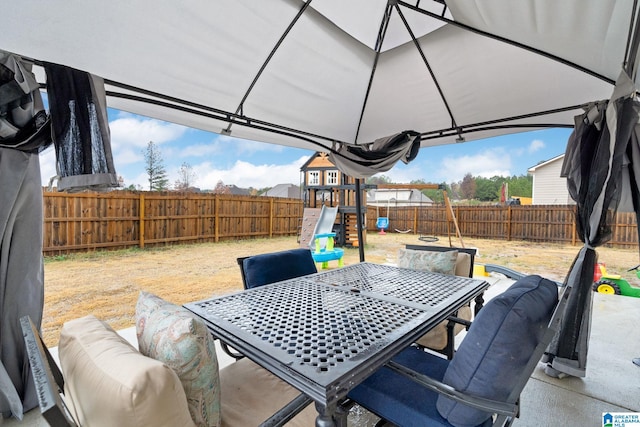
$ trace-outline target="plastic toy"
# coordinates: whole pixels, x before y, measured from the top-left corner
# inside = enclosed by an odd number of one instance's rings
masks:
[[[312,257],[316,263],[321,263],[321,269],[328,269],[328,261],[334,260],[338,260],[338,267],[343,267],[344,265],[343,257],[344,253],[344,249],[334,247],[336,233],[324,233],[314,235],[315,249],[312,253]]]
[[[376,224],[376,228],[380,229],[380,230],[379,234],[383,235],[387,233],[385,233],[385,229],[387,229],[389,225],[389,221],[388,217],[378,217],[377,220]]]
[[[640,288],[632,285],[620,275],[609,274],[604,264],[598,263],[595,268],[593,290],[597,292],[608,294],[613,294],[640,298]],[[640,279],[640,265],[638,265],[628,270],[629,271],[636,271],[636,276]]]

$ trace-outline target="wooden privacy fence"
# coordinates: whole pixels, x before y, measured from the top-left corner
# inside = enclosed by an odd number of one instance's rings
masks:
[[[74,252],[105,248],[143,247],[171,243],[217,242],[224,240],[296,235],[299,220],[302,216],[303,208],[301,201],[292,199],[212,194],[198,194],[143,192],[116,192],[106,193],[44,193],[44,242],[43,249],[45,254]]]
[[[176,243],[190,243],[297,235],[303,215],[303,204],[301,200],[280,198],[210,194],[139,192],[116,191],[108,193],[44,193],[44,253],[48,255],[106,248],[142,247]],[[462,237],[580,244],[576,231],[573,206],[535,205],[531,206],[453,206]],[[379,209],[380,215],[389,217],[389,232],[399,231],[428,236],[456,235],[452,226],[449,230],[445,206],[425,206],[421,207],[392,207]],[[607,245],[618,247],[636,247],[638,243],[636,222],[634,214],[620,213],[616,217],[613,238]],[[367,207],[367,231],[375,232],[378,210],[374,207]]]
[[[499,240],[520,240],[540,242],[548,242],[577,245],[581,243],[576,230],[575,217],[575,205],[520,205],[518,206],[454,206],[453,209],[462,237],[494,239]],[[370,232],[376,229],[377,215],[389,217],[389,232],[406,232],[424,236],[449,236],[456,237],[455,228],[447,221],[445,206],[413,207],[381,207],[377,209],[370,206],[367,211],[367,227]],[[635,213],[618,213],[614,221],[613,236],[606,246],[619,247],[638,247],[638,237]]]

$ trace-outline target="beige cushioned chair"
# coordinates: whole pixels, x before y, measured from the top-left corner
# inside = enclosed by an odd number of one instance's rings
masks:
[[[44,345],[38,333],[26,315],[22,323],[26,341],[31,343],[28,347],[32,372],[37,372],[36,385],[40,394],[45,397],[40,403],[44,417],[51,426],[73,426],[77,425],[135,427],[151,424],[155,427],[196,426],[189,413],[185,392],[176,373],[164,363],[143,355],[106,323],[91,315],[65,323],[61,332],[59,351],[63,376]],[[283,407],[301,395],[298,391],[245,357],[219,371],[221,426],[232,427],[255,427],[266,420]],[[308,405],[285,425],[293,427],[304,427],[314,425],[316,416],[314,405]],[[45,371],[54,375],[41,375]]]
[[[445,320],[415,342],[417,345],[445,354],[450,360],[453,356],[454,348],[454,337],[465,328],[468,328],[468,324],[460,323],[450,320]],[[473,268],[476,249],[470,248],[442,247],[438,246],[406,245],[405,250],[412,251],[427,251],[441,254],[452,251],[456,252],[455,261],[452,272],[457,276],[468,277],[473,277]],[[469,305],[464,305],[458,312],[456,317],[465,321],[470,322],[472,318],[472,312]],[[421,266],[414,264],[411,268],[422,269],[432,271],[431,266],[426,264]],[[446,272],[440,271],[445,274],[451,273],[451,271]]]

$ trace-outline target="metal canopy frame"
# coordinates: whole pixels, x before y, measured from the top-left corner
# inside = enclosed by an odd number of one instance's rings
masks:
[[[375,49],[376,53],[366,94],[363,100],[360,117],[357,127],[356,138],[359,132],[376,68],[377,61],[384,41],[389,21],[394,10],[402,20],[436,87],[451,119],[451,127],[420,133],[421,142],[447,136],[457,135],[463,143],[465,134],[489,130],[506,129],[572,128],[565,123],[519,124],[509,123],[515,120],[538,117],[560,112],[571,111],[586,108],[588,104],[562,106],[555,109],[515,116],[505,117],[485,122],[461,124],[456,121],[455,114],[451,109],[425,54],[404,15],[402,8],[416,12],[445,23],[485,37],[529,51],[570,67],[597,78],[613,86],[613,80],[599,73],[563,58],[528,45],[460,23],[444,16],[447,6],[443,0],[431,0],[431,4],[438,4],[443,6],[442,14],[436,14],[420,6],[420,1],[416,1],[415,5],[401,0],[389,0],[385,14],[380,25],[378,38]],[[257,129],[302,140],[316,146],[321,150],[335,152],[331,147],[317,141],[342,144],[354,142],[345,141],[266,121],[245,115],[243,111],[244,103],[271,60],[293,28],[307,10],[312,0],[302,3],[298,13],[291,21],[253,78],[235,112],[222,110],[125,84],[117,81],[105,80],[109,97],[133,100],[229,123],[223,134],[230,134],[233,125]],[[635,54],[630,59],[628,52],[638,48],[638,40],[631,35],[639,25],[637,21],[638,9],[637,0],[633,2],[635,14],[630,18],[626,66],[631,66],[635,60]],[[41,60],[31,59],[35,64],[42,65]]]

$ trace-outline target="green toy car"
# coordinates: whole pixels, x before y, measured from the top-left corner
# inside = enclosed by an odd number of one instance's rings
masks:
[[[602,264],[597,264],[595,274],[593,288],[594,291],[602,293],[620,295],[640,298],[640,288],[633,286],[619,275],[608,274],[604,265]],[[640,279],[640,265],[638,265],[628,270],[629,271],[636,271],[636,276]]]

